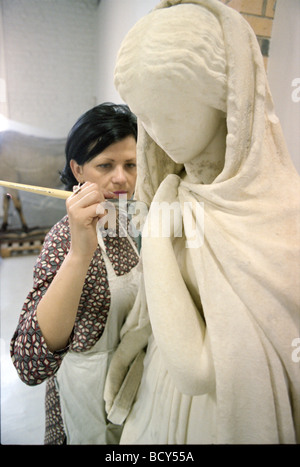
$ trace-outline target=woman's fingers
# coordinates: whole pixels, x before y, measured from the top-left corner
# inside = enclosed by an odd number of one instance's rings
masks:
[[[109,191],[105,191],[99,190],[98,186],[94,183],[87,182],[77,191],[75,190],[73,194],[67,199],[67,209],[70,217],[76,222],[82,223],[85,225],[93,223],[94,220],[102,217],[107,214],[105,201],[109,199],[116,198],[115,194]]]
[[[74,204],[79,202],[84,199],[87,201],[86,196],[92,193],[94,193],[95,198],[97,195],[99,199],[99,201],[102,197],[104,200],[104,195],[100,191],[98,187],[95,183],[86,182],[84,185],[79,188],[79,190],[75,190],[69,198],[68,197],[69,204]]]
[[[104,202],[107,198],[108,199],[116,198],[116,195],[112,192],[105,190],[100,190],[95,183],[86,182],[78,191],[75,190],[73,194],[67,200],[69,205],[72,205],[79,202],[82,208],[91,204]]]
[[[95,183],[90,182],[86,182],[82,185],[74,186],[73,189],[73,193],[71,196],[73,199],[75,195],[76,195],[83,192],[88,189],[95,189],[102,193],[105,199],[117,198],[116,197],[116,196],[113,192],[106,190],[99,190],[98,185]]]

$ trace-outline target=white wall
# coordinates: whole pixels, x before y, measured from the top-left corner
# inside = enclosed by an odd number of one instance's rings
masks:
[[[96,103],[96,35],[98,0],[2,0],[3,38],[5,50],[5,68],[7,80],[8,116],[14,123],[15,128],[30,133],[54,136],[65,136],[79,115]]]
[[[269,60],[268,61],[268,77],[271,91],[274,101],[276,112],[280,120],[290,154],[298,171],[300,172],[300,46],[300,0],[277,0],[277,4],[273,26]]]
[[[8,116],[14,129],[27,133],[57,137],[65,136],[79,115],[96,104],[105,101],[122,102],[113,84],[113,72],[118,50],[125,35],[138,19],[147,14],[160,0],[84,0],[1,0],[3,19],[3,31],[5,51],[5,69],[8,86]]]
[[[159,0],[101,0],[98,11],[98,66],[97,91],[97,99],[98,103],[106,101],[111,101],[117,103],[121,103],[122,101],[113,84],[113,76],[117,53],[123,39],[127,33],[141,17],[145,15],[155,7],[159,2]]]

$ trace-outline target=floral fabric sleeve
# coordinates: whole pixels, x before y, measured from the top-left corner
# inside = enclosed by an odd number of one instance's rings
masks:
[[[11,355],[13,363],[22,381],[29,385],[36,385],[41,383],[50,376],[54,375],[59,368],[63,357],[67,353],[68,347],[58,352],[52,353],[48,349],[38,324],[36,313],[37,306],[51,283],[56,273],[64,259],[69,249],[69,232],[67,223],[58,223],[47,235],[40,255],[34,269],[34,278],[33,287],[29,293],[23,306],[22,311],[17,328],[11,341]]]

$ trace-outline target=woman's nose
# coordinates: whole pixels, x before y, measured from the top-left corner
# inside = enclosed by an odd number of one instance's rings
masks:
[[[118,184],[122,184],[126,183],[127,180],[126,173],[123,167],[119,166],[115,168],[112,178],[112,182]]]

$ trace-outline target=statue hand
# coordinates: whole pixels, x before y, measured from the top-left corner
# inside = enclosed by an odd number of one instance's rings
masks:
[[[178,197],[178,185],[179,179],[177,176],[169,175],[160,185],[151,204],[150,208],[143,231],[143,238],[151,237],[152,238],[172,238],[182,236],[182,217],[181,206]]]

